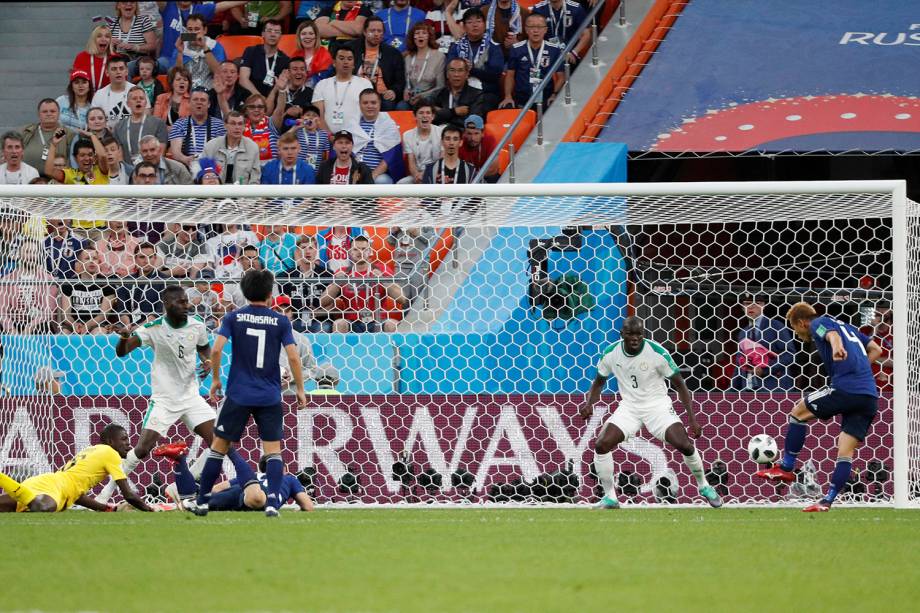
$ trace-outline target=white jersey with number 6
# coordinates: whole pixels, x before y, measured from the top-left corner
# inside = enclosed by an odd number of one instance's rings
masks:
[[[626,354],[623,342],[618,340],[604,353],[597,366],[598,374],[604,377],[616,376],[619,391],[623,403],[639,408],[658,405],[664,400],[670,401],[666,380],[680,371],[668,352],[660,345],[651,340],[645,339],[639,352],[633,356]]]
[[[197,357],[197,347],[209,344],[208,329],[202,320],[190,315],[185,326],[174,329],[167,321],[165,317],[161,317],[138,328],[134,333],[140,338],[142,345],[154,348],[154,358],[151,377],[152,396],[179,404],[191,398],[201,398],[198,378],[196,373]]]

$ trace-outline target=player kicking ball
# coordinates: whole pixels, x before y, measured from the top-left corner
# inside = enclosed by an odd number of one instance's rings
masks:
[[[197,503],[190,509],[197,515],[204,516],[208,513],[212,489],[221,471],[223,459],[231,448],[231,443],[239,441],[252,415],[255,421],[262,443],[269,491],[265,508],[266,517],[279,517],[284,469],[281,453],[281,442],[283,426],[283,408],[281,402],[281,375],[278,357],[283,347],[287,355],[299,407],[306,408],[302,369],[290,321],[286,316],[270,309],[275,276],[268,270],[249,270],[241,279],[240,288],[249,305],[224,315],[211,355],[212,380],[210,399],[216,403],[222,389],[220,370],[223,349],[229,339],[233,348],[226,395],[215,428],[214,439],[201,475]]]
[[[110,424],[102,430],[100,444],[89,447],[80,452],[59,471],[35,476],[20,483],[0,472],[0,486],[6,493],[0,496],[0,512],[61,512],[75,504],[97,511],[114,511],[116,507],[97,502],[87,493],[109,475],[119,489],[126,502],[142,511],[154,511],[132,489],[122,469],[122,459],[126,457],[130,448],[127,432],[121,426]]]
[[[199,379],[204,379],[210,369],[210,347],[207,327],[201,319],[188,315],[191,308],[185,289],[178,285],[169,285],[160,293],[164,311],[162,316],[134,330],[122,330],[114,351],[118,357],[124,357],[142,346],[152,347],[154,354],[151,376],[152,391],[137,444],[128,453],[123,464],[125,475],[130,475],[174,424],[181,420],[189,430],[201,437],[208,446],[212,443],[216,412],[199,393]],[[110,481],[96,499],[100,503],[106,503],[114,492],[114,483]],[[193,475],[199,475],[207,459],[207,452],[203,451],[192,467]],[[196,355],[202,366],[196,371]]]
[[[841,430],[838,440],[837,458],[828,492],[822,500],[805,508],[803,512],[827,512],[851,475],[853,454],[865,438],[876,415],[878,407],[878,392],[871,366],[882,354],[882,349],[873,341],[854,327],[828,316],[818,316],[814,308],[805,301],[792,306],[786,315],[788,323],[798,337],[806,342],[813,341],[830,380],[830,386],[810,393],[796,403],[789,417],[784,445],[783,457],[779,465],[756,472],[756,476],[774,481],[790,483],[795,480],[794,471],[798,455],[804,445],[808,422],[816,418],[826,420],[841,414]]]
[[[612,452],[619,444],[636,435],[643,425],[654,437],[666,442],[683,454],[684,460],[697,482],[699,492],[711,506],[717,508],[722,506],[721,499],[713,487],[706,482],[703,461],[674,409],[668,393],[667,380],[676,388],[680,400],[688,414],[690,432],[696,439],[700,434],[700,427],[695,418],[691,395],[672,357],[661,345],[645,338],[644,324],[638,317],[632,316],[625,319],[620,332],[621,340],[613,344],[599,360],[596,375],[579,415],[588,421],[610,376],[616,377],[621,399],[613,414],[607,419],[595,444],[594,466],[605,495],[593,508],[600,509],[615,509],[619,507],[614,488],[614,465]]]
[[[268,497],[268,486],[264,461],[259,462],[260,475],[256,475],[248,463],[238,455],[233,462],[236,473],[235,479],[215,484],[209,503],[209,511],[257,511],[265,508]],[[153,451],[154,457],[166,457],[174,461],[174,483],[167,486],[166,493],[177,505],[180,509],[186,508],[187,502],[191,502],[199,490],[186,462],[187,446],[183,443],[174,443],[161,446]],[[303,486],[293,475],[285,473],[279,497],[284,502],[290,499],[299,506],[302,511],[313,511],[313,503]]]

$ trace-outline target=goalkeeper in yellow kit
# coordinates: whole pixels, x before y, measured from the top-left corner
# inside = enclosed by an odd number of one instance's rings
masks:
[[[0,487],[5,493],[0,496],[0,512],[49,512],[64,511],[75,503],[96,511],[113,511],[114,506],[97,502],[86,494],[110,474],[128,504],[142,511],[154,511],[131,489],[120,463],[131,448],[127,432],[120,426],[110,423],[101,433],[101,444],[88,447],[80,452],[59,471],[35,476],[20,483],[0,472]]]

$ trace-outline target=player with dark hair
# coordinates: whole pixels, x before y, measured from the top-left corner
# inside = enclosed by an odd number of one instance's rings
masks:
[[[89,447],[80,452],[59,471],[35,476],[20,483],[0,472],[0,486],[6,493],[0,496],[0,512],[60,512],[75,504],[97,511],[114,511],[116,507],[97,502],[87,493],[107,476],[111,476],[126,501],[137,509],[144,511],[154,511],[132,489],[121,467],[121,459],[127,456],[130,446],[127,433],[123,427],[111,423],[102,430],[100,444]]]
[[[635,435],[643,425],[655,437],[666,442],[681,452],[688,467],[696,480],[700,493],[712,507],[721,507],[722,502],[717,492],[706,480],[703,461],[674,409],[668,393],[667,379],[676,389],[678,396],[688,414],[690,431],[694,438],[699,437],[701,429],[695,418],[691,395],[672,357],[660,344],[645,338],[644,324],[638,317],[632,316],[624,320],[620,332],[621,338],[606,351],[598,363],[597,373],[579,415],[586,420],[591,417],[595,405],[610,376],[616,377],[621,399],[616,411],[610,416],[595,443],[594,466],[605,495],[594,507],[598,509],[614,509],[619,507],[614,488],[614,469],[612,451],[621,443]]]
[[[212,350],[211,366],[213,378],[210,393],[211,400],[216,402],[221,392],[220,368],[224,346],[229,339],[233,347],[226,397],[218,418],[213,441],[201,477],[197,503],[190,509],[197,515],[207,515],[212,488],[220,473],[223,460],[234,441],[239,441],[251,416],[255,419],[262,442],[269,493],[265,509],[266,517],[276,517],[284,500],[280,500],[284,469],[281,453],[283,418],[279,357],[282,347],[287,353],[299,407],[306,408],[302,371],[290,320],[271,309],[274,275],[268,270],[248,270],[240,282],[241,291],[249,304],[224,316]]]
[[[260,476],[255,474],[249,464],[237,454],[232,460],[237,476],[233,479],[216,484],[212,489],[212,495],[209,502],[209,511],[255,511],[264,509],[268,498],[268,483],[265,475],[266,465],[265,457],[259,461]],[[194,499],[198,488],[186,462],[187,447],[165,446],[154,450],[154,455],[158,457],[168,457],[174,461],[174,483],[167,486],[166,493],[181,509]],[[292,500],[304,511],[313,511],[313,502],[295,476],[285,473],[279,497],[282,502]]]
[[[828,316],[819,316],[813,306],[805,302],[799,302],[791,307],[787,314],[788,324],[801,340],[814,343],[830,380],[830,386],[810,393],[797,402],[790,414],[784,444],[783,458],[778,465],[756,472],[756,476],[774,481],[790,483],[795,480],[794,468],[807,434],[807,423],[815,418],[827,420],[841,414],[841,431],[838,438],[838,449],[836,463],[828,493],[820,501],[805,508],[804,512],[827,512],[851,475],[853,454],[866,437],[877,412],[878,392],[871,366],[882,354],[882,348],[855,327]]]
[[[202,320],[189,314],[192,308],[184,288],[178,285],[168,285],[161,293],[163,316],[133,330],[123,329],[115,347],[117,357],[123,357],[142,346],[152,347],[154,351],[151,379],[152,391],[142,425],[138,442],[127,454],[123,467],[126,475],[130,474],[149,454],[152,449],[177,421],[182,421],[190,431],[198,435],[209,445],[212,441],[216,412],[200,394],[199,379],[205,379],[210,369],[210,346],[207,326]],[[197,478],[208,458],[205,450],[193,464],[192,471]],[[114,491],[114,483],[110,482],[97,498],[97,502],[106,503]],[[201,363],[196,377],[196,353]]]

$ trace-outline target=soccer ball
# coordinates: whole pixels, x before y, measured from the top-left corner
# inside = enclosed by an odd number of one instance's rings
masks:
[[[761,464],[771,464],[778,458],[779,454],[778,446],[775,440],[771,436],[764,434],[760,434],[751,438],[748,445],[748,452],[752,460]]]

